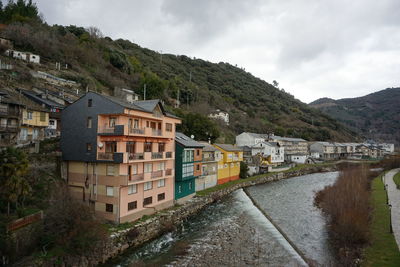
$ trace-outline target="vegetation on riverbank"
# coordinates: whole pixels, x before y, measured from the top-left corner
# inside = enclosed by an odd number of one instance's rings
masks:
[[[387,198],[386,192],[384,189],[384,185],[381,179],[381,175],[373,180],[371,191],[372,195],[371,199],[372,217],[370,228],[370,245],[365,249],[364,260],[362,266],[374,266],[378,267],[385,266],[400,266],[400,253],[393,235],[390,231],[390,211],[386,202]]]
[[[393,179],[398,189],[400,189],[400,172],[396,174]]]
[[[375,186],[371,191],[371,182],[376,177],[384,170],[389,170],[400,166],[400,157],[394,157],[381,161],[380,163],[364,164],[357,164],[345,163],[340,166],[341,172],[335,184],[326,187],[315,195],[315,205],[321,208],[323,212],[327,217],[329,222],[328,226],[328,230],[330,241],[336,252],[338,262],[342,265],[347,266],[351,266],[358,265],[363,255],[363,251],[371,241],[373,242],[376,235],[376,228],[375,224],[381,223],[382,218],[376,217],[375,222],[372,218],[376,215],[370,211],[378,212],[378,209],[371,209],[374,207],[375,199],[380,197],[374,195]],[[384,257],[381,252],[372,250],[372,255],[375,253],[374,257]],[[371,171],[372,167],[376,171]],[[385,247],[381,245],[381,250]]]

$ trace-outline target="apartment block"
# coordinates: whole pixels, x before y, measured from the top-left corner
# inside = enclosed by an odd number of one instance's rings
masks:
[[[181,123],[180,119],[166,112],[160,100],[136,101],[132,103],[125,102],[115,97],[101,95],[90,91],[85,95],[62,111],[61,144],[63,159],[66,165],[67,179],[72,196],[87,203],[94,209],[97,215],[107,220],[119,223],[136,220],[143,216],[174,205],[174,192],[175,132],[176,124]]]

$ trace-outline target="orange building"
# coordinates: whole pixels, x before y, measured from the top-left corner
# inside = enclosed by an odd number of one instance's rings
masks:
[[[179,119],[165,111],[162,104],[159,100],[140,101],[129,103],[116,98],[90,92],[62,111],[61,147],[66,167],[68,184],[74,197],[88,203],[101,218],[120,223],[136,220],[144,215],[151,214],[158,210],[172,206],[174,202],[175,125],[181,123]]]

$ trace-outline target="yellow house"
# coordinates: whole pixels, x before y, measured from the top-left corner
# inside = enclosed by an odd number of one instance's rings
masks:
[[[20,144],[21,143],[32,141],[42,140],[44,138],[44,134],[45,128],[49,127],[49,112],[39,106],[31,104],[32,105],[26,105],[22,110],[22,114],[21,127],[19,137]]]
[[[222,184],[231,181],[239,179],[240,169],[240,162],[243,161],[243,153],[242,149],[232,145],[228,144],[214,144],[214,146],[221,152],[217,152],[218,170],[218,184]]]

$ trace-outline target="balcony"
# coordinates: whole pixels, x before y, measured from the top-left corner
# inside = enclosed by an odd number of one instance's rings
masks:
[[[123,153],[102,152],[98,152],[100,153],[97,153],[97,160],[102,161],[106,161],[116,163],[122,163],[123,161]]]
[[[172,169],[169,169],[165,170],[165,176],[171,176],[172,174]]]
[[[0,124],[0,131],[3,132],[18,132],[18,127],[19,129],[18,125],[12,125],[4,124]]]
[[[142,160],[144,159],[144,153],[128,153],[128,159],[129,161]]]
[[[155,136],[162,136],[162,131],[161,130],[153,129],[152,130],[152,135]]]
[[[113,127],[104,127],[100,129],[99,128],[98,135],[107,136],[120,136],[124,135],[124,125],[116,125]]]
[[[0,115],[3,115],[9,117],[19,117],[20,115],[20,114],[19,110],[5,109],[1,109],[0,111]]]
[[[168,159],[172,158],[173,155],[172,152],[165,152],[165,157]]]
[[[142,172],[141,174],[137,174],[128,176],[128,183],[137,182],[139,181],[143,181],[144,179],[144,175]]]
[[[130,128],[129,130],[129,134],[136,135],[144,135],[145,133],[145,132],[144,128]]]
[[[163,157],[163,152],[152,152],[152,157],[150,158],[155,159],[162,159]]]
[[[215,161],[215,157],[213,156],[209,156],[211,157],[205,158],[204,155],[202,160],[206,162],[209,161]]]
[[[163,171],[161,170],[157,171],[151,173],[151,178],[155,179],[153,178],[159,178],[163,176]]]

